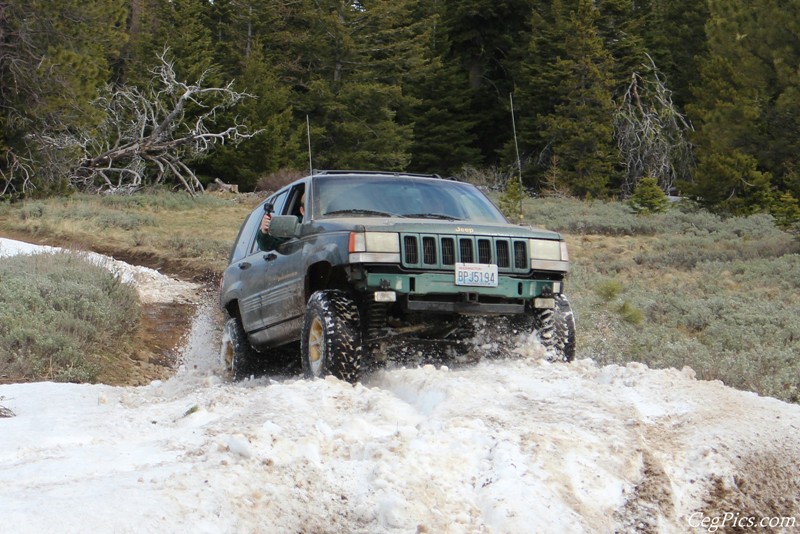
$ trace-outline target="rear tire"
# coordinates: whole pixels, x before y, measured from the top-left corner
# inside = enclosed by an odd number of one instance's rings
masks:
[[[232,317],[225,323],[225,341],[223,347],[223,351],[226,367],[235,382],[249,375],[248,374],[255,360],[255,351],[250,345],[240,319],[237,317]]]
[[[353,299],[341,290],[324,290],[315,292],[308,301],[301,340],[301,358],[304,375],[308,378],[320,378],[329,374],[354,384],[360,378],[363,353],[359,311]]]
[[[574,361],[576,349],[576,325],[573,311],[567,298],[563,295],[556,295],[554,309],[537,310],[534,315],[534,325],[539,335],[540,340],[551,356],[550,360],[569,362]]]

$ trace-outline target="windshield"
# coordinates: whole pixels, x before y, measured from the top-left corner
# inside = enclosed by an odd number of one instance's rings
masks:
[[[386,216],[451,220],[461,220],[474,222],[505,223],[505,219],[496,207],[476,188],[469,184],[441,179],[376,176],[317,176],[314,181],[315,197],[314,218],[357,216]]]

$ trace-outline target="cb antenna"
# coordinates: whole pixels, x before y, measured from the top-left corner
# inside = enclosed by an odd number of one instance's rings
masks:
[[[309,168],[309,174],[313,174],[312,156],[311,147],[310,124],[309,116],[307,113],[306,117],[307,127],[307,140],[308,146]]]

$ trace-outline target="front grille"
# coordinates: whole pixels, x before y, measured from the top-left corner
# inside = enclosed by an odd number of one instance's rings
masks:
[[[487,264],[492,263],[491,241],[488,239],[478,239],[478,263]]]
[[[463,236],[427,234],[403,234],[401,254],[404,268],[428,268],[450,270],[454,268],[455,263],[471,263],[496,264],[501,272],[528,273],[530,262],[528,250],[528,240],[524,238],[495,237],[487,236]]]
[[[455,244],[455,239],[451,237],[444,237],[441,239],[442,253],[442,261],[443,265],[452,266],[456,263]]]
[[[510,263],[509,244],[507,241],[497,241],[496,245],[497,253],[497,264],[499,268],[506,268],[510,267]]]
[[[514,259],[515,261],[514,266],[518,269],[527,267],[529,264],[529,260],[527,252],[527,244],[523,241],[514,241]]]
[[[437,256],[436,241],[433,237],[427,236],[423,238],[423,263],[428,265],[432,265],[437,263]]]
[[[419,260],[419,257],[417,243],[417,238],[414,236],[404,236],[404,242],[406,254],[405,258],[407,263],[417,264]]]
[[[460,261],[466,263],[474,263],[473,254],[473,246],[474,244],[472,240],[467,238],[460,238],[459,241],[460,256],[459,257]]]

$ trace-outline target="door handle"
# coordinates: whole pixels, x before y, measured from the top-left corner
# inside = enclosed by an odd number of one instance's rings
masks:
[[[242,262],[238,264],[238,267],[242,270],[249,269],[247,268],[251,267],[251,263],[247,262]]]
[[[267,254],[265,254],[264,259],[267,261],[271,261],[277,258],[277,254],[273,253],[275,252],[271,252]]]

